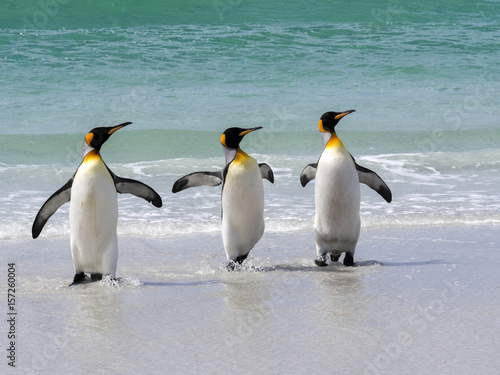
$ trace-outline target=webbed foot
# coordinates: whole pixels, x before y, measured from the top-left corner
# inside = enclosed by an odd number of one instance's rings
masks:
[[[326,255],[318,255],[316,259],[314,260],[316,265],[320,267],[324,267],[329,265],[328,260],[328,256]]]
[[[237,257],[235,261],[236,263],[241,264],[242,264],[244,260],[248,257],[249,253],[242,255]]]
[[[69,286],[77,285],[78,284],[82,283],[85,279],[85,274],[84,272],[80,272],[80,273],[75,274],[73,281]]]
[[[356,266],[355,262],[354,261],[352,253],[346,252],[343,262],[344,266]]]

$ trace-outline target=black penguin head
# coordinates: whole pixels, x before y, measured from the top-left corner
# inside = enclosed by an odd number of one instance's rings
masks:
[[[319,130],[324,133],[329,132],[331,133],[335,131],[335,127],[340,120],[342,118],[350,113],[355,112],[355,110],[347,110],[349,111],[341,112],[327,112],[322,115],[320,120],[319,123]]]
[[[100,150],[101,146],[106,142],[113,133],[125,126],[133,123],[129,122],[126,122],[124,123],[110,127],[100,127],[92,129],[86,136],[85,140],[88,146],[94,149]]]
[[[227,148],[233,149],[237,149],[239,146],[239,144],[245,135],[251,132],[263,128],[259,126],[254,128],[245,129],[236,127],[226,129],[221,137],[221,144]]]

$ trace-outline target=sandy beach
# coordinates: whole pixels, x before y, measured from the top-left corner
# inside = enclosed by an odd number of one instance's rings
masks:
[[[499,254],[500,233],[497,226],[459,226],[371,229],[362,231],[355,258],[359,267],[347,268],[340,264],[318,269],[314,264],[314,243],[312,233],[266,234],[252,252],[252,259],[238,272],[226,272],[220,233],[164,238],[120,238],[119,282],[102,281],[70,288],[72,265],[67,239],[45,239],[1,242],[2,264],[16,262],[17,294],[17,369],[9,369],[9,373],[40,374],[82,374],[88,371],[99,374],[122,369],[121,374],[223,374],[287,373],[398,374],[494,374],[500,366],[498,337],[500,333]]]

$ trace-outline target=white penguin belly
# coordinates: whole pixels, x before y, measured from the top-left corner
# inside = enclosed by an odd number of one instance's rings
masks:
[[[247,254],[261,238],[265,228],[263,212],[264,208],[264,195],[262,177],[257,163],[253,158],[247,157],[243,162],[231,164],[227,173],[222,196],[222,207],[223,211],[222,224],[222,231],[224,246],[228,260],[234,260],[239,256]]]
[[[360,206],[360,195],[359,178],[351,157],[347,151],[336,149],[326,149],[320,159],[317,168],[315,190],[315,203],[316,207],[315,226],[318,247],[325,251],[336,253],[347,251],[354,251],[359,236],[360,224],[359,210]]]
[[[118,254],[116,229],[118,216],[117,195],[113,180],[100,157],[96,157],[81,165],[74,178],[71,192],[70,211],[71,246],[75,273],[83,272],[115,275]]]

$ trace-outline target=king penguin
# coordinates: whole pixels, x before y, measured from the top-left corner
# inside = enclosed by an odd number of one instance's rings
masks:
[[[70,201],[70,215],[71,249],[75,273],[72,285],[85,281],[85,273],[91,274],[91,280],[100,280],[104,274],[115,277],[118,257],[117,234],[118,206],[117,201],[117,193],[129,193],[145,199],[157,207],[162,207],[161,197],[150,187],[141,182],[116,176],[107,166],[101,158],[100,149],[114,132],[132,123],[128,122],[112,127],[100,127],[92,129],[86,136],[83,145],[83,160],[70,180],[47,200],[40,209],[33,223],[32,232],[33,239],[38,237],[47,221],[57,210],[63,204]]]
[[[335,131],[335,127],[343,117],[355,111],[350,110],[343,112],[325,112],[319,121],[319,130],[326,146],[317,163],[307,165],[299,177],[303,188],[311,179],[316,179],[315,190],[315,204],[316,210],[314,223],[317,254],[315,262],[318,266],[328,266],[328,253],[334,262],[338,261],[341,254],[345,252],[344,266],[354,266],[354,254],[360,231],[360,190],[359,183],[364,183],[381,195],[389,204],[392,199],[392,193],[383,180],[374,172],[357,164],[352,156],[344,146]]]
[[[263,177],[273,183],[274,177],[272,169],[265,163],[258,164],[256,160],[243,151],[239,145],[244,136],[263,127],[258,127],[247,129],[233,127],[225,130],[221,137],[221,142],[226,164],[222,171],[210,172],[195,172],[182,177],[175,182],[172,189],[173,194],[191,187],[206,185],[211,186],[219,186],[222,182],[222,234],[224,247],[230,268],[234,268],[235,263],[241,264],[247,257],[250,251],[261,238],[264,232],[265,226],[263,214],[264,210],[264,191],[262,181]]]

